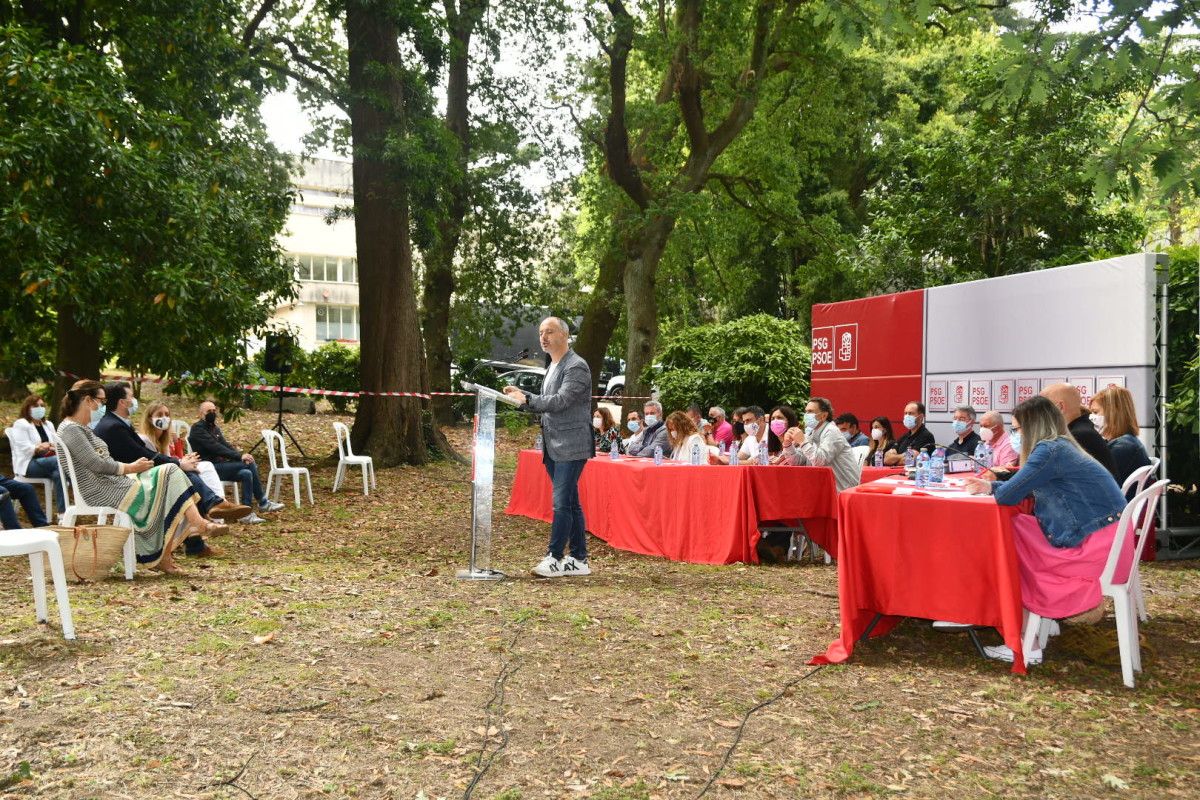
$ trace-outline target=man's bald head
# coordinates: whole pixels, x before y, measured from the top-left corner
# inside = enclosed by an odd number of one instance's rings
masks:
[[[1079,389],[1067,383],[1058,383],[1049,386],[1042,390],[1041,395],[1049,400],[1057,406],[1068,424],[1074,421],[1082,414],[1086,412],[1081,403]]]

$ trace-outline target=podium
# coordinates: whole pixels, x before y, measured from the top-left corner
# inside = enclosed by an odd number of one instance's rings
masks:
[[[492,513],[495,451],[496,401],[518,407],[520,403],[504,394],[478,384],[463,382],[462,389],[476,394],[476,405],[473,423],[472,470],[472,531],[469,568],[457,570],[456,577],[463,580],[488,581],[504,579],[505,574],[491,568]]]

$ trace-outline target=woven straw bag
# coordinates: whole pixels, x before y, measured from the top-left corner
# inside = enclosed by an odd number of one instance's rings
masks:
[[[114,565],[121,559],[124,545],[131,533],[130,528],[110,525],[85,525],[72,527],[51,526],[47,528],[58,534],[65,570],[69,579],[80,581],[93,581],[103,579]]]

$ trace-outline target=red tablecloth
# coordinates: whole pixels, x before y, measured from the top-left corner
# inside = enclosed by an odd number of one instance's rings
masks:
[[[1022,608],[1016,554],[1012,539],[1011,520],[1016,509],[998,506],[992,497],[966,498],[928,497],[873,493],[865,486],[841,492],[839,499],[838,559],[841,636],[810,663],[840,663],[847,659],[878,613],[883,616],[871,631],[872,638],[888,633],[904,616],[995,626],[1001,633],[1005,642],[1016,654],[1013,672],[1025,673],[1021,649]]]
[[[802,519],[813,541],[836,555],[837,492],[832,470],[826,467],[654,465],[652,459],[624,458],[615,462],[604,456],[591,459],[582,472],[579,488],[587,529],[615,548],[687,562],[714,563],[756,562],[759,521]],[[521,451],[506,514],[526,516],[548,522],[552,519],[551,485],[539,451]]]
[[[903,467],[882,467],[864,466],[861,472],[860,483],[869,483],[887,477],[901,475],[905,472]]]

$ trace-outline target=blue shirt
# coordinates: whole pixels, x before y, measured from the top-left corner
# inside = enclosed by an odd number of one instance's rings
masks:
[[[848,439],[848,442],[851,447],[862,446],[869,446],[871,441],[865,434],[860,431],[857,435],[852,438]]]
[[[1078,546],[1092,533],[1118,520],[1127,502],[1110,472],[1067,438],[1040,441],[1016,474],[1008,482],[992,482],[993,494],[1000,505],[1014,506],[1031,495],[1036,503],[1034,513],[1051,545],[1062,548]]]

